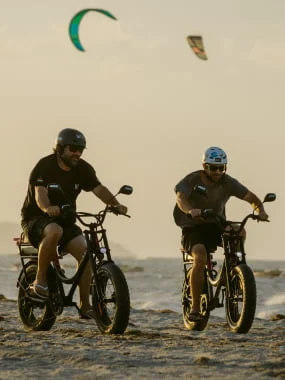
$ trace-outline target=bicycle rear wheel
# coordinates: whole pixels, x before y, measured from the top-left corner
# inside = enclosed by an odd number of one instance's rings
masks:
[[[209,303],[209,297],[207,277],[205,276],[204,288],[200,298],[200,310],[202,317],[201,321],[194,322],[189,320],[189,315],[191,310],[192,304],[190,281],[191,267],[187,274],[187,280],[188,281],[184,280],[182,290],[182,309],[183,319],[185,327],[189,330],[203,331],[206,327],[208,323],[210,312],[208,307]]]
[[[100,296],[98,299],[96,289],[96,285],[93,281],[91,290],[92,294],[92,302],[97,325],[100,331],[104,333],[115,334],[123,334],[128,324],[130,311],[130,299],[128,286],[124,275],[120,268],[113,263],[106,263],[99,267],[97,272],[98,280],[98,292]]]
[[[256,306],[256,285],[254,275],[250,267],[245,264],[240,264],[232,269],[229,280],[232,295],[230,297],[227,289],[226,306],[226,318],[231,331],[238,333],[247,333],[251,327],[254,319]]]
[[[32,300],[29,296],[29,287],[34,281],[36,277],[37,269],[37,262],[31,262],[26,268],[26,277],[22,271],[19,281],[18,304],[19,315],[26,330],[39,331],[43,331],[50,330],[54,323],[56,319],[56,315],[52,311],[49,300],[44,303],[37,301]]]

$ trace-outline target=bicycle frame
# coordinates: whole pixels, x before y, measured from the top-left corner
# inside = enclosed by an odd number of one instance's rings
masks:
[[[64,306],[76,306],[72,299],[81,277],[89,261],[92,269],[93,280],[92,287],[94,285],[98,300],[102,300],[102,296],[98,290],[97,271],[98,267],[104,263],[109,262],[113,262],[111,255],[106,232],[102,224],[106,216],[106,212],[105,210],[103,217],[99,219],[97,223],[85,223],[81,216],[94,216],[93,214],[85,213],[77,213],[77,218],[80,222],[82,224],[88,227],[83,232],[87,245],[86,253],[79,265],[75,274],[70,278],[65,277],[62,273],[58,257],[54,260],[52,264],[59,279],[63,284],[72,284],[66,296],[63,286],[60,286],[61,295],[62,297]]]
[[[229,296],[232,297],[231,288],[229,285],[229,274],[233,266],[244,263],[246,263],[243,237],[240,235],[245,225],[247,220],[254,217],[250,214],[241,222],[228,222],[228,226],[233,225],[238,226],[238,228],[223,232],[222,236],[222,244],[224,251],[224,259],[221,267],[218,271],[214,269],[215,262],[213,260],[212,251],[207,253],[207,262],[205,272],[210,285],[208,290],[209,292],[209,308],[212,310],[217,307],[222,307],[225,297],[224,292],[227,287]],[[193,264],[194,261],[191,255],[186,252],[182,249],[185,281],[188,281],[187,276],[188,271]],[[222,297],[222,302],[219,302],[219,299],[221,291],[223,292]]]
[[[63,306],[76,306],[76,303],[72,301],[74,294],[84,271],[89,261],[92,268],[93,277],[94,281],[93,285],[97,283],[97,268],[104,262],[113,262],[111,255],[106,232],[102,224],[105,218],[107,210],[105,210],[104,214],[97,223],[93,223],[87,224],[82,220],[82,216],[94,216],[93,214],[83,213],[78,213],[77,218],[82,224],[88,227],[83,232],[87,245],[87,250],[75,273],[72,277],[67,278],[64,274],[59,261],[62,257],[59,253],[51,263],[56,275],[59,280],[58,284],[63,302]],[[38,262],[38,249],[33,247],[29,242],[25,242],[24,234],[22,232],[20,239],[16,238],[14,239],[19,247],[21,261],[24,274],[26,277],[26,267],[31,261]],[[66,295],[63,284],[72,284]],[[95,285],[98,299],[101,299],[101,295],[98,292],[98,287]],[[16,284],[19,285],[19,278]]]

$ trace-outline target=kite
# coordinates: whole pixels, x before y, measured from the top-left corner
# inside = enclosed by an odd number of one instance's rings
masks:
[[[70,22],[69,27],[69,35],[72,42],[77,49],[83,52],[85,51],[85,50],[82,45],[79,38],[79,29],[80,23],[85,14],[91,11],[99,12],[100,13],[114,20],[117,20],[117,18],[109,12],[105,10],[101,9],[93,8],[88,8],[80,11],[74,15]]]
[[[208,58],[205,52],[202,37],[200,36],[187,36],[187,40],[192,50],[199,58],[203,60],[207,60]]]

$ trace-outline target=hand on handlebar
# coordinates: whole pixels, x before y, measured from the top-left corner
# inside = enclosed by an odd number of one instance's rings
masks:
[[[190,210],[188,215],[192,217],[192,218],[196,218],[201,216],[202,214],[202,210],[200,209],[191,209],[191,212]]]
[[[128,210],[126,206],[120,204],[118,205],[109,206],[110,209],[114,214],[119,215],[123,215],[129,217],[130,217],[127,213]]]
[[[61,210],[59,206],[49,206],[46,210],[45,212],[47,213],[49,217],[56,217],[60,215],[61,214]]]
[[[264,211],[260,211],[258,215],[258,219],[261,221],[269,221],[268,218],[269,218],[268,214]]]
[[[127,214],[127,210],[128,211],[127,207],[121,204],[117,206],[115,206],[118,211],[119,214]]]
[[[213,209],[192,209],[189,213],[188,215],[193,218],[200,218],[198,217],[204,218],[216,216],[216,214]]]

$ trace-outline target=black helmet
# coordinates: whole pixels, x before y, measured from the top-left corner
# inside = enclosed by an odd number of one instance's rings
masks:
[[[84,136],[80,131],[73,129],[69,128],[68,128],[61,130],[58,135],[56,141],[56,145],[63,147],[67,145],[74,145],[79,147],[86,148],[86,140]]]

